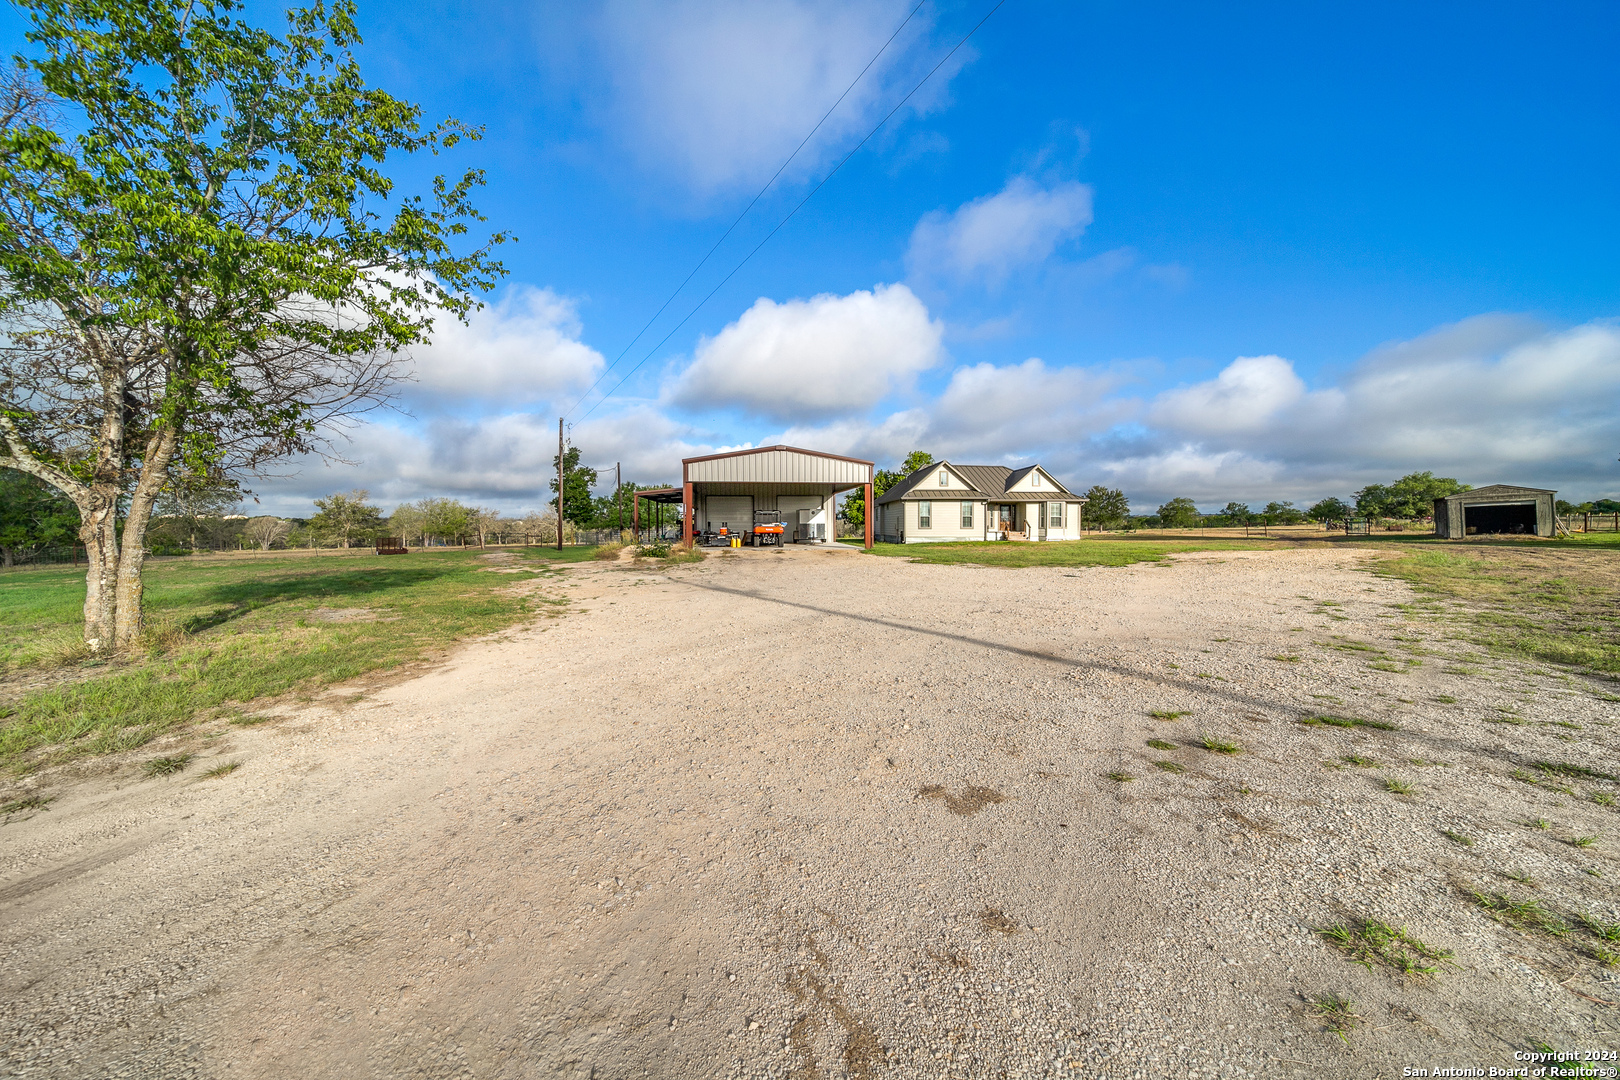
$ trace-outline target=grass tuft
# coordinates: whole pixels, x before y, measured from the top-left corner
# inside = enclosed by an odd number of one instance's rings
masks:
[[[1516,900],[1503,894],[1473,891],[1471,895],[1476,903],[1491,919],[1556,936],[1566,936],[1569,932],[1569,925],[1537,900]]]
[[[1241,752],[1241,746],[1236,742],[1220,740],[1212,735],[1205,733],[1200,736],[1201,745],[1209,751],[1227,755],[1234,755]]]
[[[237,770],[243,764],[238,760],[221,763],[208,769],[203,774],[205,778],[213,779],[223,777]]]
[[[1172,750],[1176,748],[1176,744],[1156,738],[1147,740],[1147,745],[1153,748],[1163,750]]]
[[[0,816],[8,821],[13,815],[46,810],[55,797],[51,796],[30,795],[0,803]]]
[[[1385,779],[1385,787],[1387,791],[1399,795],[1411,795],[1415,793],[1415,788],[1410,782],[1396,778],[1391,777]]]
[[[188,752],[176,755],[155,758],[146,762],[143,767],[144,774],[151,777],[172,775],[181,771],[191,762],[194,756]]]
[[[1298,722],[1305,726],[1328,726],[1344,728],[1362,727],[1388,731],[1397,730],[1396,724],[1353,717],[1346,717],[1328,714],[1317,714],[1304,717]]]
[[[1594,846],[1601,837],[1594,835],[1590,836],[1583,836],[1571,837],[1568,842],[1573,846],[1580,848],[1588,848]]]
[[[1181,765],[1175,762],[1166,760],[1159,760],[1152,763],[1161,770],[1172,773],[1183,773],[1185,770]]]
[[[1348,1044],[1348,1035],[1360,1020],[1360,1016],[1353,1011],[1353,1002],[1349,999],[1333,993],[1327,993],[1312,999],[1312,1005],[1318,1017],[1328,1029]]]
[[[1109,779],[1122,783],[1134,781],[1136,778],[1132,775],[1128,773],[1120,771],[1116,771],[1108,774]]]
[[[1155,719],[1166,721],[1175,721],[1192,714],[1188,711],[1178,711],[1156,710],[1149,713],[1149,716]]]
[[[1443,829],[1440,834],[1456,843],[1465,847],[1470,847],[1474,846],[1474,840],[1465,834],[1447,829]]]
[[[1347,764],[1358,767],[1367,768],[1373,768],[1378,767],[1379,763],[1373,759],[1358,755],[1347,755],[1341,756],[1340,760]]]
[[[1350,959],[1372,970],[1377,966],[1387,967],[1402,975],[1418,977],[1435,975],[1445,966],[1456,966],[1451,963],[1452,951],[1433,947],[1412,936],[1403,928],[1397,928],[1377,920],[1365,920],[1352,925],[1339,924],[1317,929],[1317,934],[1340,950]]]

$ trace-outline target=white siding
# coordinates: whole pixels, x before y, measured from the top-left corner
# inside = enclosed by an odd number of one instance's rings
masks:
[[[926,500],[931,504],[932,527],[924,530],[919,524],[919,502],[908,499],[899,504],[905,508],[905,538],[908,543],[927,542],[984,540],[985,503],[962,499],[960,490],[955,493],[957,497],[949,497],[950,489],[946,489],[947,495]],[[966,528],[961,526],[961,506],[965,500],[973,505],[973,526]]]

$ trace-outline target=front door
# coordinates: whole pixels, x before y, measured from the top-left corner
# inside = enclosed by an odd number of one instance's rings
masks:
[[[1016,504],[998,504],[998,520],[997,531],[1004,532],[1016,531]]]

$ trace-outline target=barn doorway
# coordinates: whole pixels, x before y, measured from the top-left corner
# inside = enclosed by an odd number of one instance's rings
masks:
[[[1465,534],[1470,535],[1509,534],[1524,534],[1533,535],[1537,534],[1536,504],[1532,501],[1512,504],[1464,505]]]

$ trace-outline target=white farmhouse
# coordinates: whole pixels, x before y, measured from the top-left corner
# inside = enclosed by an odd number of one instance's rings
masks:
[[[1008,540],[1064,540],[1080,538],[1084,497],[1073,494],[1039,464],[1016,470],[994,465],[957,465],[941,460],[916,471],[878,497],[874,532],[878,541],[890,543]]]

